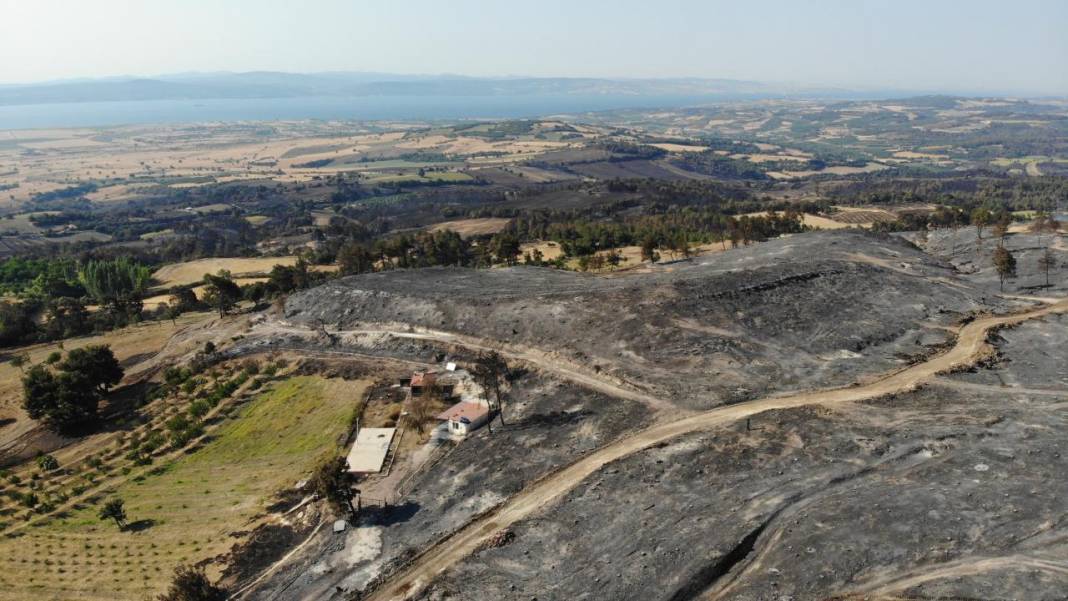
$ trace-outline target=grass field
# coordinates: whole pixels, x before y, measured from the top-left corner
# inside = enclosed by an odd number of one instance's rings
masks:
[[[233,533],[249,531],[258,524],[272,495],[304,478],[320,454],[336,448],[338,440],[346,432],[349,417],[364,392],[366,382],[295,376],[264,389],[213,432],[209,442],[192,453],[162,462],[146,477],[127,479],[108,494],[124,499],[130,523],[141,523],[142,529],[120,533],[114,524],[101,522],[96,515],[98,507],[87,505],[24,531],[19,537],[0,539],[0,600],[47,599],[148,599],[165,587],[175,564],[201,561],[226,552],[242,538]]]
[[[293,256],[285,257],[227,258],[214,258],[189,261],[165,266],[156,271],[153,276],[164,287],[193,284],[201,281],[206,273],[216,273],[220,270],[228,270],[235,276],[245,274],[266,274],[276,265],[293,266],[297,261],[297,257]]]
[[[505,218],[477,218],[473,219],[459,220],[439,223],[429,227],[428,230],[433,232],[451,230],[464,237],[477,235],[494,234],[504,229],[510,220]]]

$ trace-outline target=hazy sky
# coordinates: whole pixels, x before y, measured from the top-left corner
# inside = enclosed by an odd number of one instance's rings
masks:
[[[1068,0],[726,0],[369,0],[0,0],[0,82],[11,83],[86,76],[143,75],[190,71],[373,71],[486,75],[664,77],[691,76],[919,90],[1068,94]]]

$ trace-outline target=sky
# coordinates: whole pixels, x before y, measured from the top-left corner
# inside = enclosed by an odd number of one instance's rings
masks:
[[[0,83],[21,83],[81,77],[142,76],[197,71],[364,71],[418,74],[450,73],[476,76],[649,77],[709,77],[873,89],[1068,95],[1068,3],[1064,0],[622,0],[195,0],[0,0]]]

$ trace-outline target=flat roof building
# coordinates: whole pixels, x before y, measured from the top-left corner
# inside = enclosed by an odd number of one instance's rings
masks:
[[[377,473],[381,471],[395,433],[396,428],[361,428],[347,458],[350,473],[366,474]]]

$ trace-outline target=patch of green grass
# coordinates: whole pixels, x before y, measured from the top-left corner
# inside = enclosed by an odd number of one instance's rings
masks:
[[[364,383],[304,376],[287,379],[265,389],[238,410],[234,417],[208,433],[211,440],[194,452],[162,463],[138,483],[130,479],[105,496],[123,498],[130,523],[152,519],[151,527],[137,532],[121,532],[112,524],[97,519],[98,505],[89,505],[60,520],[46,521],[30,535],[36,540],[49,539],[81,549],[87,544],[119,550],[108,554],[101,571],[91,571],[74,565],[66,569],[73,577],[69,589],[65,583],[49,583],[48,598],[65,599],[99,598],[87,591],[99,591],[114,599],[145,599],[145,582],[150,592],[162,588],[175,562],[172,557],[179,552],[193,562],[225,552],[235,541],[227,533],[249,529],[250,520],[262,512],[274,493],[305,478],[320,454],[336,448],[338,438],[346,431],[353,407],[362,397]],[[126,550],[134,544],[157,576],[142,581],[127,579],[118,584],[110,581],[111,568],[126,569]],[[18,539],[0,539],[0,556],[19,556]],[[14,579],[27,587],[32,565],[27,563],[26,572]],[[11,593],[27,595],[26,588]],[[60,556],[75,556],[73,550]],[[145,556],[149,543],[153,552]]]

